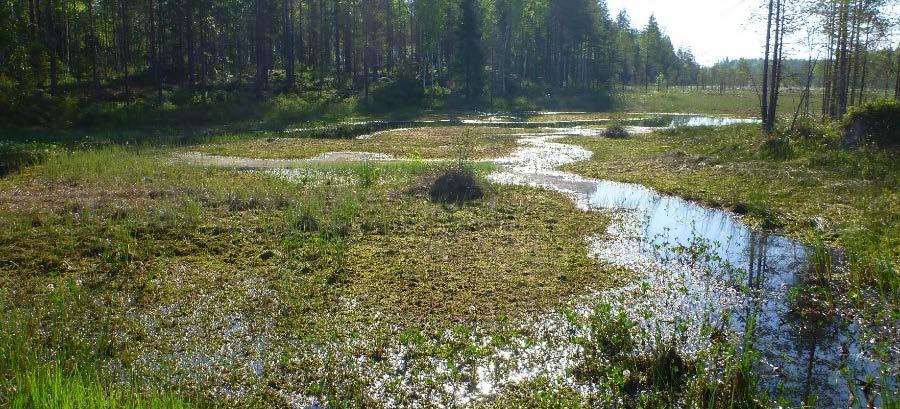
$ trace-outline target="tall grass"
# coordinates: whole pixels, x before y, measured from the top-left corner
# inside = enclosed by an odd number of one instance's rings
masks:
[[[189,408],[195,405],[174,393],[164,391],[143,382],[135,377],[126,381],[116,381],[112,374],[105,370],[101,358],[103,352],[84,340],[76,340],[66,334],[52,334],[56,330],[53,324],[47,324],[15,307],[8,301],[5,294],[0,293],[0,350],[0,406],[15,408],[53,409],[66,408],[101,408],[166,409]],[[71,303],[60,303],[56,308],[71,308]]]

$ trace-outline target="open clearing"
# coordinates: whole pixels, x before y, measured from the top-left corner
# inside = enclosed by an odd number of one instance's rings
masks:
[[[476,406],[591,405],[614,402],[653,406],[706,400],[718,404],[800,402],[813,392],[827,406],[846,406],[850,395],[882,400],[896,389],[897,343],[896,307],[874,316],[865,304],[880,297],[860,290],[822,306],[815,288],[857,280],[867,266],[851,256],[846,272],[824,279],[814,273],[823,260],[829,273],[842,257],[808,239],[814,232],[853,251],[852,239],[882,240],[870,255],[886,263],[897,263],[896,158],[879,159],[891,171],[876,179],[823,169],[800,159],[780,163],[783,182],[774,181],[736,152],[751,152],[754,141],[744,137],[755,126],[677,128],[616,139],[604,137],[604,126],[551,128],[503,126],[482,118],[465,125],[390,130],[352,139],[262,138],[165,149],[106,148],[53,154],[43,163],[0,180],[2,262],[0,272],[5,317],[25,355],[87,353],[113,377],[131,374],[146,384],[175,389],[198,405],[275,406]],[[464,162],[487,189],[486,197],[467,203],[439,203],[428,199],[435,177]],[[741,121],[700,117],[637,118],[620,115],[611,119],[642,133],[658,126],[721,124]],[[556,113],[532,116],[529,121],[607,121],[605,114]],[[743,214],[721,211],[618,181],[637,183]],[[856,377],[880,379],[878,394],[851,380]],[[785,229],[800,241],[746,226]],[[746,371],[763,380],[750,385],[733,377]],[[869,236],[846,233],[855,226],[869,226]],[[874,232],[873,220],[893,220]],[[887,213],[872,213],[873,200]],[[717,145],[703,142],[713,134]]]

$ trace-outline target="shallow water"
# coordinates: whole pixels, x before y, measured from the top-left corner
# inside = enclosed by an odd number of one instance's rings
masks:
[[[798,404],[811,396],[818,397],[817,405],[825,407],[848,406],[851,392],[857,394],[857,403],[866,401],[856,380],[872,376],[879,380],[882,363],[873,355],[871,340],[860,340],[860,332],[855,324],[839,317],[802,318],[789,298],[792,289],[807,280],[811,250],[803,244],[789,238],[747,228],[736,215],[720,210],[706,208],[686,200],[661,194],[640,185],[590,179],[556,170],[561,166],[590,158],[591,153],[580,147],[554,142],[566,136],[591,134],[583,129],[557,129],[550,133],[523,134],[521,142],[524,146],[509,157],[498,160],[503,169],[491,177],[498,182],[544,187],[569,194],[580,207],[587,210],[615,211],[620,216],[604,237],[594,240],[592,254],[604,261],[645,273],[643,285],[662,288],[676,280],[687,290],[672,297],[673,293],[633,294],[623,308],[632,310],[628,315],[640,317],[640,311],[653,311],[651,322],[641,324],[658,329],[678,320],[700,320],[724,318],[723,310],[730,310],[729,325],[738,333],[743,333],[751,320],[754,324],[755,348],[762,354],[763,364],[759,369],[764,387],[775,396],[785,394]],[[680,246],[693,247],[700,245],[722,262],[721,277],[709,279],[682,269],[682,264],[671,262],[679,256],[668,250]],[[690,116],[667,116],[633,123],[640,126],[700,126],[742,123],[747,120]],[[746,289],[738,293],[729,291],[729,283]],[[889,376],[883,381],[896,388],[896,379]]]
[[[888,366],[887,372],[896,374],[896,357],[884,365],[874,356],[872,340],[860,340],[861,333],[852,319],[833,317],[812,320],[799,315],[789,295],[795,286],[806,281],[810,248],[792,239],[747,228],[736,215],[658,193],[640,185],[590,179],[558,170],[564,165],[590,159],[591,151],[557,141],[570,135],[601,137],[602,129],[579,128],[609,122],[604,120],[533,123],[526,126],[510,117],[490,116],[466,122],[474,126],[503,126],[540,129],[519,135],[521,147],[505,158],[495,160],[499,170],[489,177],[498,182],[542,187],[566,193],[583,210],[610,212],[614,219],[605,235],[589,238],[591,255],[606,263],[622,266],[638,274],[633,284],[593,294],[573,302],[573,310],[588,316],[593,305],[604,303],[627,313],[648,334],[662,335],[657,339],[648,337],[641,346],[646,350],[655,342],[677,342],[680,353],[689,356],[704,349],[710,341],[700,333],[704,325],[726,323],[739,337],[752,321],[755,346],[764,359],[759,369],[764,388],[776,396],[786,394],[795,404],[817,395],[817,407],[847,407],[851,393],[857,394],[857,405],[866,400],[856,380],[870,375],[895,388],[896,379],[880,377],[880,366]],[[510,386],[542,375],[579,390],[569,373],[579,352],[568,337],[578,331],[561,313],[547,313],[516,325],[532,332],[528,339],[518,338],[489,355],[464,364],[420,354],[421,346],[400,343],[387,349],[385,360],[373,360],[357,353],[370,347],[362,336],[324,347],[344,366],[341,371],[358,371],[358,375],[373,380],[367,391],[385,406],[402,406],[415,401],[425,406],[458,406],[489,399]],[[714,126],[758,122],[752,119],[663,114],[624,122],[634,132],[673,126]],[[310,161],[251,160],[188,154],[182,159],[198,165],[235,167],[271,171],[300,166]],[[679,246],[702,247],[716,258],[699,267],[672,249]],[[390,160],[356,153],[336,156],[335,160]],[[479,345],[490,341],[490,334],[474,334],[466,341]],[[299,406],[316,405],[316,398],[301,397]],[[460,367],[472,373],[469,379],[459,379]]]
[[[750,124],[759,123],[760,121],[756,119],[744,118],[720,117],[686,114],[655,114],[651,116],[620,121],[625,125],[660,128],[661,127],[689,127],[712,126],[724,126],[740,124]]]

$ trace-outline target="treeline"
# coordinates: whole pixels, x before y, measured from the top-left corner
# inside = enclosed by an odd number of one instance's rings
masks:
[[[173,87],[197,101],[213,88],[242,86],[263,94],[302,86],[366,92],[376,83],[402,79],[405,86],[453,94],[472,103],[488,98],[573,92],[603,96],[619,85],[660,86],[667,77],[676,82],[693,81],[689,76],[699,67],[689,51],[676,51],[653,17],[642,29],[635,29],[624,12],[612,20],[603,1],[585,0],[0,0],[0,91],[5,93],[128,99],[148,95],[161,104]]]
[[[871,67],[873,51],[886,48],[885,44],[892,41],[891,35],[897,23],[889,13],[893,0],[766,0],[766,32],[761,85],[761,114],[764,128],[769,132],[774,129],[780,90],[783,85],[786,72],[784,65],[785,57],[786,38],[790,35],[806,30],[806,34],[811,40],[808,45],[810,53],[818,52],[818,57],[811,57],[808,62],[800,105],[804,108],[804,115],[811,116],[809,100],[820,97],[822,102],[821,120],[842,118],[851,106],[862,104],[866,98],[867,76],[872,74]],[[822,91],[813,93],[813,83],[817,65],[821,59],[821,69]],[[896,79],[894,97],[900,99],[900,73],[894,68]],[[793,115],[792,128],[801,112],[799,106]]]
[[[671,85],[726,91],[757,88],[762,75],[763,59],[743,59],[725,60],[708,67],[699,67],[684,77],[689,81],[675,82]],[[893,96],[896,90],[898,69],[900,69],[899,50],[887,49],[869,51],[861,63],[867,66],[867,75],[865,79],[860,76],[857,90],[864,88],[869,95]],[[809,80],[813,89],[823,90],[826,80],[826,66],[822,60],[787,59],[782,62],[782,86],[793,89],[803,89]],[[811,68],[812,78],[808,77]]]

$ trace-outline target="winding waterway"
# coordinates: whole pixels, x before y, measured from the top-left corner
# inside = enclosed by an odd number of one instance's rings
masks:
[[[613,220],[604,234],[588,238],[592,257],[636,273],[634,284],[594,293],[573,308],[585,316],[600,301],[626,313],[647,334],[658,334],[645,340],[644,349],[654,342],[675,343],[680,353],[689,356],[709,346],[709,337],[702,334],[705,326],[727,327],[739,339],[749,339],[762,358],[757,369],[764,389],[773,397],[786,397],[796,406],[813,398],[817,407],[864,406],[871,399],[876,406],[880,401],[866,384],[872,380],[889,389],[896,389],[898,342],[889,342],[889,350],[876,353],[881,340],[866,339],[855,321],[837,314],[799,314],[803,300],[795,289],[810,280],[812,248],[788,237],[747,227],[737,215],[659,193],[641,185],[586,178],[560,170],[563,166],[590,159],[593,153],[581,147],[559,142],[568,136],[602,137],[603,130],[581,126],[603,126],[608,120],[525,123],[508,117],[494,116],[461,121],[468,125],[528,128],[518,136],[521,146],[508,156],[493,160],[499,167],[490,177],[495,182],[551,189],[566,194],[583,210],[609,213]],[[531,329],[537,342],[520,340],[470,365],[471,379],[461,381],[453,376],[452,364],[433,358],[418,358],[411,345],[398,344],[386,351],[387,359],[379,362],[356,356],[348,366],[373,380],[369,392],[389,407],[398,393],[417,397],[408,399],[447,406],[473,403],[493,396],[505,387],[542,376],[575,386],[569,372],[578,352],[566,335],[576,331],[561,313],[549,313],[520,324]],[[393,160],[386,156],[356,153],[338,153],[307,161],[258,160],[197,155],[181,158],[195,164],[266,170],[295,167],[311,162],[334,160]],[[659,115],[622,121],[634,133],[675,126],[723,126],[756,120],[688,115]],[[702,249],[706,262],[698,269],[678,249]],[[354,345],[332,345],[338,355],[353,355]],[[404,122],[384,125],[388,128],[433,125]],[[423,390],[422,385],[441,385],[439,389]]]
[[[895,374],[896,362],[882,362],[871,350],[876,340],[860,339],[862,334],[852,321],[838,317],[817,316],[813,318],[798,313],[797,297],[792,298],[792,290],[809,279],[812,250],[804,244],[783,236],[749,228],[736,215],[722,210],[710,209],[689,201],[659,193],[640,185],[585,178],[558,170],[561,166],[589,159],[592,153],[578,146],[559,143],[559,139],[574,135],[601,135],[602,131],[577,128],[564,128],[546,132],[520,135],[522,147],[508,157],[496,161],[502,168],[490,177],[497,182],[541,187],[567,193],[581,209],[596,211],[614,211],[618,217],[605,236],[592,241],[592,254],[604,261],[642,272],[645,280],[640,284],[664,289],[675,281],[688,290],[681,292],[635,292],[628,295],[632,302],[621,303],[621,307],[632,311],[629,316],[641,318],[648,311],[654,312],[645,326],[655,329],[673,327],[675,322],[699,328],[703,320],[724,319],[739,334],[752,327],[754,347],[764,358],[759,370],[764,387],[774,396],[785,394],[796,403],[816,397],[816,405],[823,407],[846,407],[854,393],[858,404],[873,398],[864,392],[866,379],[881,380],[896,388],[896,376],[881,376],[883,367],[890,366],[885,372]],[[699,244],[722,263],[719,277],[709,278],[684,269],[669,249]],[[670,121],[665,118],[634,120],[636,126],[692,126],[743,123],[749,120],[684,116]],[[743,287],[742,291],[732,291],[735,285]]]

